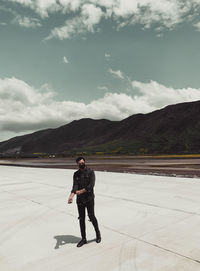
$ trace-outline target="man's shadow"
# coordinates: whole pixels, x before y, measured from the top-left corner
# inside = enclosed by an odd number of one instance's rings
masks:
[[[55,248],[56,249],[58,249],[60,246],[71,243],[78,243],[81,239],[81,238],[71,235],[57,235],[59,236],[54,236],[54,238],[55,238],[57,242]],[[91,239],[93,240],[88,240],[87,243],[90,243],[95,241],[97,239]]]

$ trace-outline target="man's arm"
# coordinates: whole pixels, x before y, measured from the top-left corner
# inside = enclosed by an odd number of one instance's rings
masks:
[[[69,195],[68,202],[69,204],[72,203],[74,195],[76,194],[76,191],[78,191],[78,185],[76,181],[75,174],[73,176],[73,184],[70,196]]]
[[[95,174],[93,170],[91,170],[90,175],[90,182],[89,183],[85,188],[87,192],[91,192],[91,191],[93,188],[95,184]]]
[[[75,193],[71,193],[68,199],[68,202],[69,204],[72,203],[74,195],[75,195]]]
[[[77,192],[75,193],[78,194],[78,195],[86,192],[86,189],[84,188],[80,190],[75,191]]]

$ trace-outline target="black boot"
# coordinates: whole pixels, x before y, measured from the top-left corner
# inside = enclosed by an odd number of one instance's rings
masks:
[[[99,243],[101,242],[101,235],[99,230],[96,234],[96,242]]]
[[[81,239],[77,245],[77,247],[80,247],[87,243],[87,240],[85,239]]]

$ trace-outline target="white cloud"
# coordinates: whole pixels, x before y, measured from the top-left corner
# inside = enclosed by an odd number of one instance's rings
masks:
[[[64,9],[63,12],[70,12],[70,11],[74,12],[78,10],[80,8],[82,0],[72,0],[74,1],[68,0],[59,0],[59,2],[63,9]]]
[[[185,14],[190,6],[187,9],[183,10],[187,5],[187,3],[184,4],[182,1],[166,0],[157,1],[153,0],[137,0],[133,1],[125,0],[121,0],[118,5],[114,6],[114,15],[118,18],[124,18],[123,24],[122,26],[129,24],[134,24],[139,23],[145,26],[145,28],[149,28],[152,24],[157,23],[161,23],[159,24],[166,26],[164,27],[170,28],[182,21],[183,12]]]
[[[194,20],[198,18],[198,11],[200,8],[200,0],[162,0],[158,1],[152,0],[97,0],[49,0],[6,0],[10,2],[15,2],[30,8],[43,18],[47,17],[54,13],[63,14],[71,14],[70,18],[66,21],[64,25],[53,28],[46,40],[53,38],[64,39],[69,39],[76,35],[88,32],[98,31],[98,26],[102,19],[102,18],[111,20],[114,22],[116,29],[122,28],[128,25],[142,24],[144,30],[151,27],[155,28],[159,27],[163,27],[163,29],[174,29],[178,23],[187,22],[194,24]]]
[[[98,24],[100,21],[103,15],[102,9],[91,4],[86,4],[82,6],[82,9],[81,14],[83,19],[83,23],[87,26],[88,31],[93,32],[94,30],[94,26]]]
[[[60,27],[56,27],[50,31],[52,32],[43,40],[49,40],[53,38],[57,38],[61,40],[65,39],[69,39],[75,35],[75,34],[77,35],[78,34],[87,32],[87,27],[82,23],[82,19],[81,18],[77,16],[78,17],[66,21],[64,26]]]
[[[6,13],[9,13],[13,15],[13,19],[11,21],[12,24],[17,24],[23,27],[30,28],[34,28],[42,26],[41,21],[39,19],[30,17],[24,16],[19,15],[14,9],[5,7],[4,6],[0,6],[0,11],[2,11]],[[7,25],[7,23],[0,23],[0,25]]]
[[[193,26],[197,29],[195,30],[200,31],[200,22],[196,22],[198,23],[194,23]]]
[[[65,56],[63,57],[63,61],[65,64],[69,64],[70,63],[68,58]]]
[[[117,77],[120,79],[125,79],[125,77],[123,73],[119,70],[117,70],[115,71],[110,68],[109,67],[108,72]]]
[[[182,102],[199,100],[200,98],[200,89],[190,88],[175,89],[171,87],[167,87],[154,81],[150,81],[150,83],[144,83],[136,81],[133,81],[132,84],[133,88],[137,88],[139,91],[141,96],[134,96],[135,100],[139,100],[150,106],[154,111],[158,108],[160,108],[170,104],[180,103]]]
[[[99,90],[108,91],[108,88],[105,86],[98,86],[98,88]]]
[[[110,53],[105,53],[105,57],[107,61],[109,61],[111,56]]]
[[[18,3],[23,5],[26,6],[31,6],[33,4],[34,0],[8,0],[6,1]]]
[[[33,18],[27,17],[26,16],[22,17],[19,15],[17,15],[13,21],[13,23],[16,23],[20,25],[21,26],[28,28],[33,28],[40,27],[42,25],[38,19],[37,18]]]
[[[154,81],[148,83],[144,83],[136,81],[132,82],[133,89],[130,95],[123,93],[114,93],[106,92],[102,98],[91,101],[89,104],[71,101],[56,101],[55,96],[55,92],[49,89],[48,85],[43,85],[41,88],[37,89],[29,85],[23,81],[15,78],[6,78],[4,79],[0,79],[0,127],[1,135],[0,140],[4,140],[11,136],[19,135],[41,129],[57,127],[70,122],[75,119],[88,118],[98,119],[103,118],[114,120],[120,120],[136,113],[146,113],[163,107],[175,103],[199,100],[200,98],[200,89],[189,88],[175,89],[171,87],[167,87]],[[134,95],[134,91],[135,87],[139,91],[139,95]]]
[[[41,16],[41,18],[45,18],[49,16],[50,13],[54,13],[61,10],[61,5],[58,4],[56,0],[7,0],[7,1],[20,4],[24,6],[24,7],[28,7],[35,11],[35,12]]]
[[[50,34],[45,39],[45,40],[49,40],[53,38],[57,38],[61,40],[65,39],[69,39],[74,36],[78,34],[82,34],[88,32],[93,32],[95,31],[95,27],[100,21],[103,14],[102,10],[100,8],[90,4],[86,4],[81,7],[81,12],[79,16],[76,16],[71,19],[67,20],[66,21],[64,25],[60,27],[56,27],[52,29]]]

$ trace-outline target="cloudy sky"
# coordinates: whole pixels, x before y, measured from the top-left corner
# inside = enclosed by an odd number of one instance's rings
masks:
[[[200,99],[200,0],[74,0],[0,0],[0,142],[11,137],[28,133],[41,129],[57,127],[70,122],[75,119],[87,117],[97,119],[104,118],[112,120],[120,120],[133,114],[150,112],[170,104],[196,100]]]

